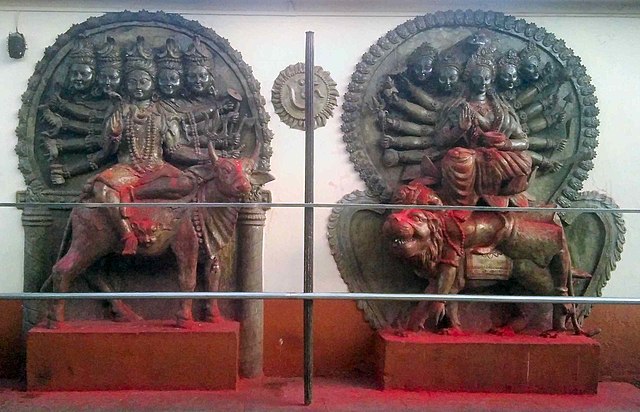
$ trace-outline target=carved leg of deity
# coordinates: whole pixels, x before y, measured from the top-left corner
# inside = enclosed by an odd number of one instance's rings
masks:
[[[179,284],[181,292],[194,292],[196,285],[196,278],[199,246],[197,234],[191,223],[187,220],[180,225],[176,234],[175,238],[181,240],[172,243],[171,248],[176,258],[179,275]],[[183,328],[191,328],[194,326],[192,310],[192,299],[185,299],[180,302],[180,308],[176,315],[177,319],[177,326]]]
[[[209,292],[218,292],[219,290],[220,276],[221,272],[218,258],[215,256],[211,259],[207,259],[204,270],[204,280],[205,290]],[[219,308],[217,299],[209,299],[206,303],[205,321],[215,323],[221,321],[222,317]]]
[[[131,255],[136,254],[138,245],[138,240],[134,232],[128,219],[123,214],[123,209],[116,207],[108,207],[106,209],[111,219],[118,228],[123,244],[124,242],[122,253],[124,255]],[[120,193],[101,182],[96,182],[94,186],[94,194],[97,202],[106,203],[112,203],[116,204],[121,202]]]
[[[445,204],[454,205],[473,205],[477,204],[479,197],[476,188],[476,152],[471,149],[461,148],[457,147],[448,151],[445,155],[441,162],[442,184],[442,197]]]
[[[188,195],[194,190],[195,186],[194,180],[184,175],[179,177],[161,177],[149,182],[144,183],[131,189],[132,196],[134,200],[151,199],[157,199],[176,200]]]

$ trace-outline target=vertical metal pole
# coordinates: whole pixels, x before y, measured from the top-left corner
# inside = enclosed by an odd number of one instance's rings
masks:
[[[305,59],[305,203],[310,204],[314,202],[314,128],[315,124],[314,117],[313,95],[314,85],[314,33],[309,31],[306,34]],[[304,323],[304,405],[310,405],[312,401],[313,355],[313,300],[304,300],[304,311],[303,315]],[[304,293],[313,293],[313,246],[314,210],[312,206],[305,206],[304,211]]]

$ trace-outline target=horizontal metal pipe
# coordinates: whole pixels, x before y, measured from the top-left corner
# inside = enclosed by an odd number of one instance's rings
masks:
[[[56,209],[70,208],[79,206],[91,208],[128,207],[138,207],[142,208],[165,207],[199,208],[204,207],[219,208],[224,207],[247,208],[302,208],[306,207],[325,208],[351,208],[374,209],[404,209],[408,208],[432,210],[458,210],[512,212],[544,212],[555,211],[561,213],[574,213],[593,212],[639,214],[640,209],[628,208],[557,208],[553,209],[546,207],[499,207],[477,206],[449,206],[419,205],[366,203],[272,203],[265,202],[245,203],[232,202],[228,203],[181,203],[171,202],[137,203],[87,203],[71,202],[59,203],[37,202],[26,202],[24,203],[0,203],[0,207],[23,208],[34,208],[40,207]]]
[[[385,300],[408,301],[439,301],[478,302],[544,303],[608,304],[640,304],[640,298],[629,298],[613,297],[609,298],[597,297],[569,297],[547,296],[516,296],[494,295],[448,295],[426,294],[397,294],[328,292],[324,293],[282,292],[131,292],[109,293],[46,293],[24,292],[22,293],[0,293],[0,300],[15,300],[80,299],[180,299],[188,298],[193,299],[286,299],[309,300]]]

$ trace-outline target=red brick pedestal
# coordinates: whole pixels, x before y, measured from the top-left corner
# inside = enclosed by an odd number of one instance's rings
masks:
[[[67,323],[62,329],[52,330],[36,326],[27,335],[27,390],[49,391],[116,390],[132,389],[147,390],[206,390],[235,389],[238,377],[238,344],[239,326],[238,322],[202,323],[190,330],[176,328],[172,321],[150,321],[120,324],[104,321],[79,321]]]
[[[377,368],[379,382],[384,389],[398,389],[440,391],[488,392],[567,394],[596,394],[599,375],[599,344],[591,338],[562,335],[556,338],[544,338],[536,336],[524,336],[504,337],[489,335],[475,335],[460,337],[443,336],[431,333],[414,333],[407,337],[400,337],[391,333],[383,332],[378,335],[376,344]]]

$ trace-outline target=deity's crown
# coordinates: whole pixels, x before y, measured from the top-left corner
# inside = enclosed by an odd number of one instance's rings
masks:
[[[538,48],[534,42],[529,42],[525,48],[520,51],[519,56],[522,62],[527,61],[541,63],[541,55]]]
[[[120,68],[122,64],[122,59],[121,55],[120,50],[117,46],[116,42],[114,38],[110,36],[106,36],[105,42],[97,47],[95,53],[98,66],[105,67],[109,67]]]
[[[159,69],[169,69],[178,70],[178,71],[182,69],[182,52],[174,38],[167,38],[165,45],[160,48],[156,54],[156,61]]]
[[[469,58],[466,64],[465,70],[464,74],[467,79],[470,78],[471,73],[476,70],[482,67],[486,67],[491,71],[491,75],[494,76],[495,74],[495,64],[494,60],[492,56],[491,50],[485,48],[481,48]]]
[[[510,66],[518,67],[521,61],[516,50],[512,49],[508,49],[504,54],[498,61],[497,64],[498,68],[501,69]]]
[[[460,73],[463,71],[463,65],[459,58],[453,53],[441,53],[436,60],[435,65],[436,71],[441,72],[447,67],[451,67],[455,69]]]
[[[80,34],[77,38],[72,49],[69,53],[68,57],[71,63],[72,64],[76,63],[89,65],[93,67],[95,66],[96,62],[93,48],[89,40],[86,36]]]
[[[184,63],[186,67],[193,66],[201,66],[207,68],[211,72],[213,69],[213,63],[206,53],[204,47],[201,42],[199,37],[195,36],[192,43],[184,53],[183,58]]]
[[[153,58],[153,54],[151,50],[145,46],[145,40],[143,36],[138,36],[135,43],[125,51],[125,72],[128,73],[135,70],[141,70],[146,72],[152,76],[155,76],[156,68]]]
[[[409,56],[406,63],[410,66],[419,63],[421,58],[425,57],[435,61],[438,53],[436,49],[429,44],[428,42],[424,42],[412,52]]]

